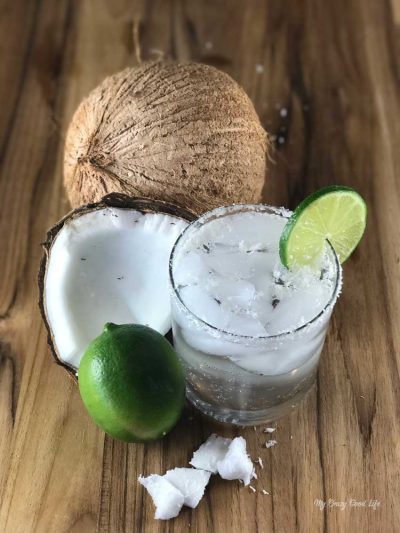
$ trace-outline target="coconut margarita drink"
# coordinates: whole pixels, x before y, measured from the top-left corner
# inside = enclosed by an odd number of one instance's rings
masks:
[[[176,243],[171,256],[170,267],[174,345],[182,361],[186,374],[188,399],[202,411],[222,421],[246,425],[258,424],[281,416],[293,409],[313,384],[330,317],[341,287],[341,267],[334,249],[328,245],[318,260],[318,264],[289,270],[282,265],[279,255],[279,240],[291,212],[262,205],[237,205],[211,211],[187,227]]]
[[[48,233],[39,274],[40,304],[54,358],[78,380],[81,396],[88,411],[101,428],[114,437],[129,441],[147,441],[162,437],[173,427],[180,415],[184,400],[185,378],[187,396],[202,411],[222,421],[243,425],[260,423],[279,417],[294,408],[313,383],[329,320],[341,286],[341,264],[349,257],[362,236],[366,221],[366,206],[361,197],[351,189],[333,186],[318,191],[303,201],[293,212],[261,205],[235,205],[216,209],[198,217],[183,208],[163,202],[111,193],[100,202],[78,208],[59,221]],[[172,324],[175,352],[164,338]]]
[[[261,205],[218,206],[240,202],[251,204],[259,202],[266,174],[267,137],[249,97],[230,76],[204,64],[155,62],[124,70],[104,80],[78,107],[67,132],[64,159],[64,185],[73,210],[48,231],[39,273],[40,306],[54,359],[77,381],[84,405],[97,424],[115,438],[130,441],[156,440],[170,431],[180,416],[185,389],[190,400],[202,411],[223,421],[241,424],[257,424],[291,411],[313,383],[330,316],[341,287],[341,264],[349,257],[361,238],[366,224],[366,205],[360,196],[349,187],[330,186],[303,200],[293,213]],[[174,482],[184,490],[193,482],[198,488],[196,499],[175,491],[178,503],[195,507],[209,478],[195,481],[191,471],[174,473],[162,481],[158,477],[142,483],[159,496],[159,481],[171,496]],[[244,479],[239,463],[233,476],[231,461],[247,455],[242,441],[230,443],[224,460],[220,455],[222,440],[214,448],[221,464],[218,473],[227,479]],[[175,351],[164,337],[173,326]],[[209,456],[211,443],[205,443],[204,455]],[[160,510],[160,517],[173,516]]]

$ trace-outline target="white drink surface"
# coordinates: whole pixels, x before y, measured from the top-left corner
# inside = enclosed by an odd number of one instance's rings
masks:
[[[329,303],[335,288],[335,263],[327,253],[317,271],[305,267],[295,272],[288,271],[281,263],[279,257],[279,240],[287,219],[277,214],[255,212],[236,213],[209,221],[198,229],[179,251],[173,274],[177,289],[184,304],[193,314],[213,327],[235,335],[254,337],[265,337],[293,331],[314,319]]]

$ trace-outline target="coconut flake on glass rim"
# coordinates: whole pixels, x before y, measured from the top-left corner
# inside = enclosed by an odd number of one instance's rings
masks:
[[[262,211],[242,212],[233,212],[229,213],[229,207],[213,211],[217,217],[219,212],[223,213],[227,208],[229,217],[216,218],[213,223],[203,226],[201,234],[193,237],[193,244],[201,247],[203,243],[216,243],[216,247],[220,252],[225,251],[235,252],[238,246],[242,252],[253,249],[265,248],[276,248],[276,241],[273,236],[276,232],[280,235],[286,220],[281,217],[282,214],[289,216],[291,212],[282,208],[274,208],[276,214],[272,213],[267,220],[263,215]],[[254,234],[254,226],[257,225],[259,235],[263,235],[262,241],[255,241]]]
[[[142,213],[132,208],[104,208],[89,210],[85,213],[67,219],[52,243],[48,256],[47,268],[44,283],[44,307],[57,354],[61,360],[76,368],[89,342],[100,334],[105,323],[110,321],[118,324],[135,323],[148,325],[164,335],[170,328],[170,304],[168,286],[168,263],[170,251],[180,233],[187,225],[186,221],[177,217],[161,213]]]

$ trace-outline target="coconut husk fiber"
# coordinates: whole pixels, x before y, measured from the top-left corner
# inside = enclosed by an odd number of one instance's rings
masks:
[[[67,194],[73,207],[98,201],[109,192],[123,193],[132,196],[142,196],[174,203],[198,214],[218,206],[235,203],[254,203],[259,201],[266,174],[267,136],[261,125],[252,103],[242,88],[228,75],[210,66],[194,63],[163,63],[157,62],[126,69],[104,80],[80,105],[74,115],[68,131],[65,148],[64,177]]]

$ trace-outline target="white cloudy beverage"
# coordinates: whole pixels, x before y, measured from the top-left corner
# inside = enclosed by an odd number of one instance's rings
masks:
[[[188,397],[201,411],[222,421],[245,425],[257,424],[280,417],[296,406],[310,388],[314,380],[330,316],[340,290],[341,270],[334,250],[328,245],[319,265],[312,268],[306,267],[292,272],[283,267],[279,258],[279,239],[290,212],[262,205],[220,208],[205,214],[187,227],[178,240],[171,255],[170,272],[174,345],[185,368]]]

